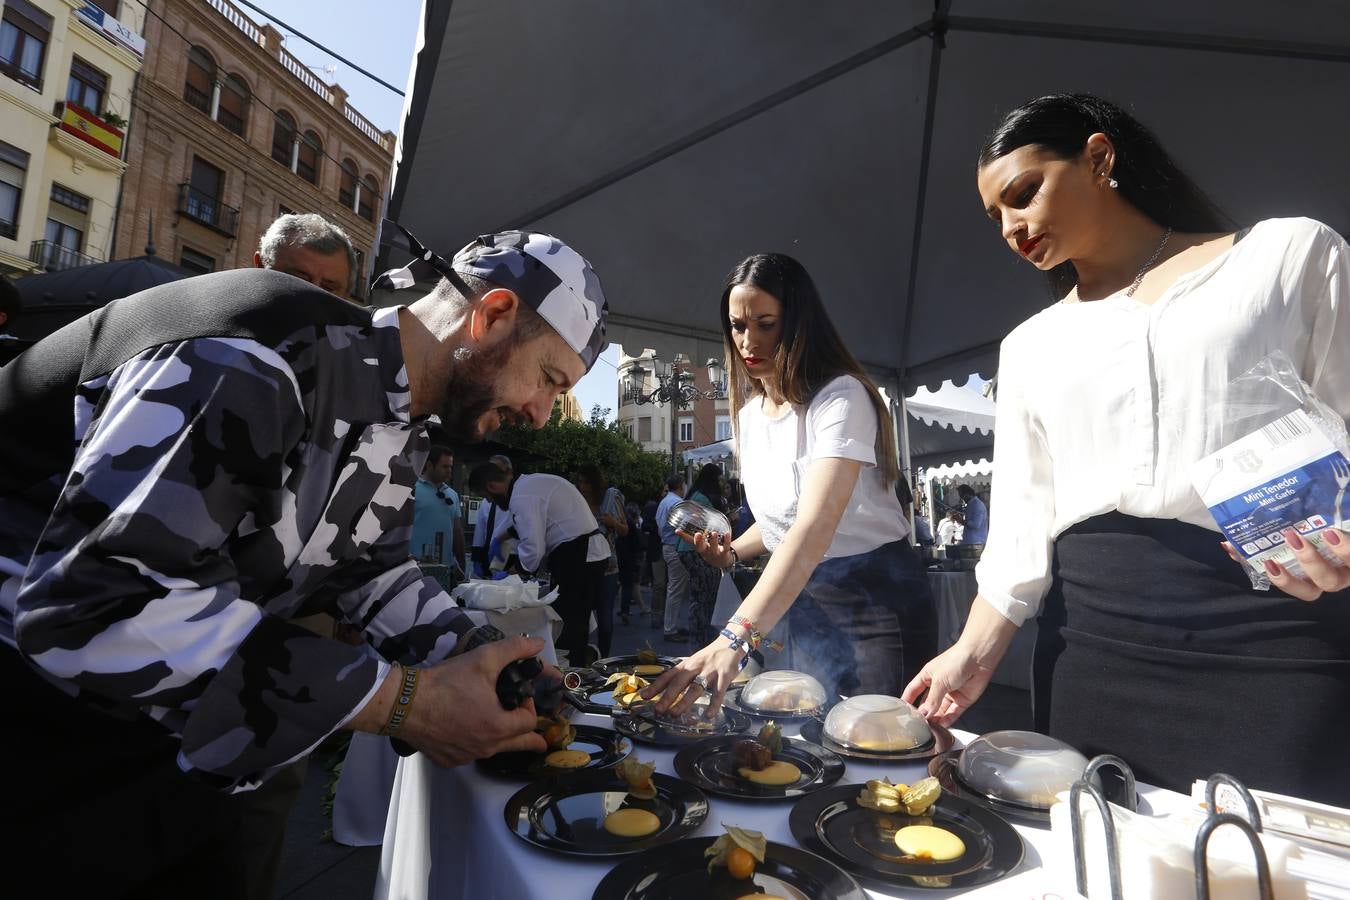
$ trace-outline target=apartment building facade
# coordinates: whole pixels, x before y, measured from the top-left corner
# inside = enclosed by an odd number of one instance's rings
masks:
[[[648,396],[659,387],[658,372],[667,372],[672,364],[658,359],[649,349],[630,357],[620,348],[618,366],[618,402],[616,419],[620,427],[645,450],[668,454],[675,454],[732,437],[730,400],[697,398],[686,408],[673,408],[671,403],[639,403],[635,393]],[[707,393],[713,387],[707,369],[680,356],[675,363],[679,370],[693,376],[693,386]]]
[[[120,184],[127,168],[126,121],[131,115],[133,85],[148,50],[154,50],[143,35],[145,11],[138,3],[102,0],[5,0],[0,15],[0,272],[14,277],[111,259]]]
[[[341,86],[326,84],[289,52],[276,28],[256,22],[227,0],[146,0],[152,13],[146,25],[147,40],[160,49],[147,58],[133,102],[131,146],[123,186],[115,251],[119,258],[138,255],[150,236],[159,254],[192,271],[203,272],[249,266],[262,234],[278,215],[289,212],[316,212],[345,228],[358,251],[357,296],[362,297],[370,276],[370,259],[389,183],[395,139],[390,131],[382,131],[351,106]]]

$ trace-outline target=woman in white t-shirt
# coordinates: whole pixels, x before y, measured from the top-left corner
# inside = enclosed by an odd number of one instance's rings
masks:
[[[1225,550],[1213,519],[1191,484],[1189,467],[1227,441],[1220,413],[1232,381],[1276,350],[1288,357],[1317,395],[1343,418],[1350,418],[1350,248],[1332,229],[1308,219],[1269,219],[1235,233],[1144,127],[1113,104],[1083,94],[1035,99],[1006,116],[980,154],[977,180],[984,207],[1013,251],[1047,274],[1062,300],[1021,324],[1001,345],[991,529],[977,571],[979,593],[959,641],[930,664],[904,692],[929,717],[948,725],[980,696],[1018,627],[1040,614],[1032,695],[1037,726],[1090,756],[1108,752],[1123,757],[1143,780],[1187,792],[1194,779],[1225,771],[1255,788],[1350,805],[1345,753],[1350,737],[1350,536],[1331,526],[1305,538],[1289,528],[1282,534],[1311,578],[1267,565],[1275,590],[1257,591]],[[1310,544],[1323,540],[1334,560],[1323,560]]]
[[[710,543],[702,534],[694,537],[703,559],[722,569],[768,552],[772,554],[762,576],[718,637],[654,683],[646,693],[674,698],[692,681],[710,693],[714,710],[759,639],[791,611],[791,666],[819,678],[831,695],[865,693],[896,694],[936,650],[936,616],[923,567],[907,539],[908,525],[894,489],[898,467],[889,414],[879,392],[841,341],[806,270],[796,260],[778,253],[748,257],[733,271],[720,299],[743,488],[756,522],[738,537],[719,535]],[[684,712],[700,692],[687,690],[673,711]]]

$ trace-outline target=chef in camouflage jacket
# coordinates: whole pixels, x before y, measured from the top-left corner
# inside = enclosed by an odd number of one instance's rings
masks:
[[[0,650],[12,723],[26,723],[5,740],[7,771],[18,788],[8,812],[32,837],[21,852],[34,861],[58,853],[69,877],[99,878],[100,896],[151,895],[160,870],[202,861],[214,819],[229,815],[228,793],[250,789],[339,729],[386,730],[411,668],[420,668],[415,693],[397,736],[442,764],[456,764],[506,749],[543,749],[532,709],[502,710],[492,689],[502,665],[540,652],[540,642],[517,638],[447,659],[469,622],[410,556],[414,485],[430,445],[423,424],[434,413],[454,439],[470,443],[504,422],[546,423],[555,397],[586,373],[603,347],[607,305],[593,269],[574,251],[548,234],[509,232],[480,238],[448,262],[411,241],[415,262],[381,278],[395,288],[430,280],[436,288],[409,306],[367,311],[278,271],[244,270],[207,275],[155,288],[113,303],[52,335],[0,371]],[[290,620],[323,611],[361,628],[367,648],[316,636]],[[223,872],[206,869],[195,896],[230,895]]]

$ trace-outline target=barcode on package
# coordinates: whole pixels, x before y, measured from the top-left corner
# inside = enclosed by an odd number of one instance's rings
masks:
[[[1309,421],[1300,411],[1282,417],[1261,428],[1261,432],[1271,447],[1277,447],[1287,442],[1309,434]]]

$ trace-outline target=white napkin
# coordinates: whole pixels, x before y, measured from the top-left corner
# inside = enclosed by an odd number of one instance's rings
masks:
[[[532,581],[523,581],[517,574],[498,580],[486,580],[474,579],[459,585],[452,591],[452,597],[463,602],[466,607],[472,609],[507,611],[525,607],[547,606],[553,603],[558,595],[558,588],[540,598],[538,593],[539,583]]]

